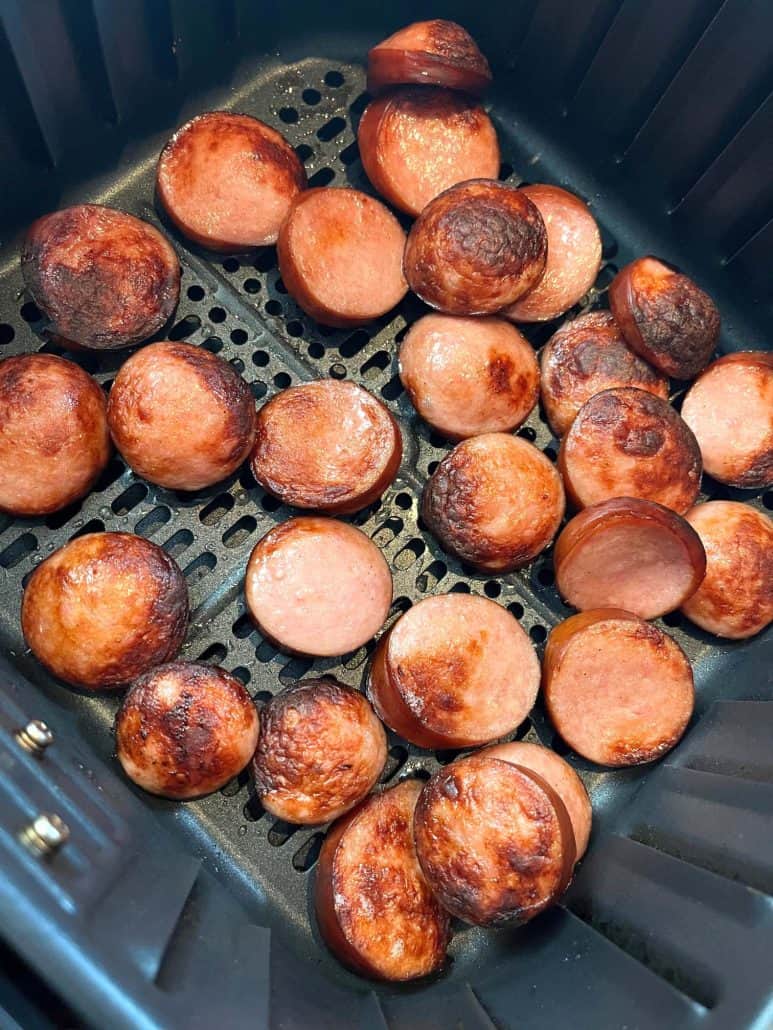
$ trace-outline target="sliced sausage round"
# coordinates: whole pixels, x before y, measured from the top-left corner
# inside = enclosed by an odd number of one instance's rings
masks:
[[[655,761],[672,749],[684,733],[694,708],[694,689],[691,665],[678,644],[661,630],[630,613],[613,609],[600,609],[569,618],[552,631],[547,642],[544,661],[543,687],[548,713],[558,733],[574,751],[589,760],[605,766],[631,766]]]
[[[374,95],[389,87],[404,84],[433,85],[444,86],[477,96],[482,95],[491,83],[492,77],[488,62],[469,33],[461,26],[451,21],[438,19],[413,23],[391,35],[369,51],[367,69],[367,90]]]
[[[706,556],[698,535],[685,519],[669,509],[650,501],[632,498],[616,498],[585,509],[570,520],[558,538],[553,552],[557,591],[573,606],[581,610],[608,607],[622,608],[646,619],[653,619],[676,609],[698,588],[706,570]]]
[[[637,497],[657,502],[682,514],[692,506],[699,493],[702,469],[700,450],[691,430],[667,401],[651,393],[636,388],[623,387],[601,391],[583,405],[562,441],[558,457],[558,463],[569,498],[579,508],[597,504],[615,497]]]
[[[411,228],[405,249],[404,270],[411,289],[430,306],[450,314],[465,315],[492,314],[513,303],[535,286],[543,274],[547,257],[547,237],[544,223],[537,208],[523,191],[496,181],[481,179],[455,185],[439,195],[426,206]]]
[[[534,446],[519,438],[500,433],[493,433],[470,438],[457,445],[441,462],[425,486],[422,498],[422,516],[427,526],[446,550],[480,569],[495,572],[506,572],[527,564],[550,544],[563,518],[565,502],[561,478],[552,463]]]
[[[570,881],[576,857],[572,825],[565,806],[554,790],[539,774],[482,752],[456,761],[438,771],[424,786],[415,810],[415,839],[419,862],[436,897],[452,915],[476,925],[486,926],[527,922],[560,897]]]
[[[363,114],[357,133],[360,156],[366,173],[372,184],[388,202],[410,215],[417,216],[432,199],[453,185],[472,179],[496,179],[499,173],[500,155],[496,132],[492,123],[482,106],[467,97],[447,89],[422,86],[397,89],[372,101]]]
[[[34,301],[50,320],[52,333],[64,342],[98,350],[122,348],[144,341],[162,327],[171,317],[179,298],[181,272],[176,252],[167,239],[152,225],[124,212],[98,205],[85,204],[60,210],[41,217],[29,229],[22,247],[21,266],[26,286]]]
[[[705,471],[722,483],[741,488],[759,489],[773,485],[773,354],[766,352],[741,352],[726,355],[710,365],[689,390],[682,405],[682,417],[695,435],[701,451]]]
[[[126,775],[143,789],[153,794],[180,800],[203,796],[221,788],[244,769],[254,753],[259,733],[259,716],[254,703],[240,681],[223,669],[193,662],[175,662],[158,666],[137,679],[127,694],[116,716],[115,729],[117,757]]]
[[[581,300],[594,284],[601,266],[602,248],[600,233],[596,222],[586,204],[576,195],[553,185],[537,184],[523,187],[522,192],[535,204],[543,219],[547,231],[548,253],[544,274],[532,290],[504,312],[507,317],[520,322],[542,322],[558,317]]]
[[[478,745],[504,736],[519,727],[535,703],[540,681],[540,665],[531,641],[511,614],[495,602],[479,596],[453,593],[424,599],[403,614],[379,642],[370,669],[367,691],[377,713],[394,731],[422,748],[458,748]]]
[[[576,850],[576,862],[581,859],[587,849],[592,823],[592,807],[584,784],[571,765],[551,749],[538,744],[522,741],[495,745],[484,750],[481,754],[508,762],[537,774],[549,785],[562,800],[572,823]]]
[[[376,545],[361,531],[350,525],[330,518],[306,516],[287,520],[267,533],[254,548],[247,567],[245,588],[248,608],[262,635],[284,651],[311,656],[339,656],[357,649],[374,636],[386,619],[392,600],[392,576],[386,561]]]
[[[24,638],[31,651],[52,674],[74,686],[92,690],[124,686],[153,667],[174,658],[182,644],[187,629],[189,612],[187,584],[177,564],[156,544],[129,533],[107,532],[83,535],[65,544],[37,567],[28,582],[23,595],[21,619]]]
[[[341,962],[361,975],[381,980],[404,981],[424,977],[443,967],[451,934],[449,916],[433,896],[417,861],[413,836],[414,810],[423,784],[416,780],[406,780],[386,791],[373,795],[332,827],[323,845],[317,867],[314,890],[315,910],[320,932],[326,944]]]
[[[16,515],[45,515],[67,506],[87,493],[107,464],[110,453],[110,438],[107,424],[105,395],[95,380],[71,361],[49,354],[27,354],[0,361],[0,510]]]
[[[429,314],[415,322],[399,347],[399,376],[417,412],[428,424],[450,439],[457,440],[486,433],[512,430],[522,424],[536,405],[539,388],[539,369],[533,348],[517,329],[501,318],[474,318]]]
[[[728,501],[713,501],[694,507],[685,517],[700,537],[706,552],[706,574],[698,588],[683,604],[681,610],[692,621],[705,630],[718,636],[733,639],[742,639],[759,633],[773,621],[773,521],[765,514],[741,503]]]
[[[383,403],[363,388],[351,382],[330,379],[311,382],[284,390],[262,407],[258,415],[256,442],[250,458],[252,472],[259,484],[287,504],[338,514],[351,513],[367,506],[380,497],[395,478],[402,458],[402,439],[398,425]]]
[[[242,114],[216,111],[202,114],[187,122],[177,130],[162,150],[157,167],[156,185],[159,201],[176,227],[188,238],[208,249],[221,252],[237,252],[276,243],[280,226],[297,194],[307,186],[304,167],[294,150],[279,132],[255,118]]]
[[[674,271],[656,258],[643,256],[619,271],[609,288],[610,307],[630,347],[665,375],[680,379],[694,378],[708,363],[717,345],[720,331],[720,315],[712,299],[689,278]]]
[[[612,315],[606,311],[592,311],[564,324],[551,338],[541,352],[541,395],[546,414],[554,433],[560,437],[567,432],[580,409],[591,397],[605,390],[620,387],[634,387],[668,400],[669,385],[667,380],[628,347]]]
[[[167,489],[190,491],[208,487],[230,476],[248,456],[253,445],[256,429],[255,403],[247,383],[228,362],[204,349],[184,342],[161,341],[141,349],[122,366],[109,393],[108,419],[113,440],[124,458],[136,474]]]
[[[276,695],[264,707],[261,714],[261,736],[253,760],[253,773],[257,796],[266,810],[281,819],[298,824],[321,824],[338,817],[349,810],[369,793],[381,774],[387,759],[386,733],[369,703],[361,693],[330,678],[304,680]]]
[[[331,188],[310,189],[297,198],[281,228],[278,240],[278,256],[280,273],[287,290],[305,312],[323,324],[341,328],[362,325],[385,314],[401,300],[408,290],[402,269],[405,234],[395,216],[379,201],[351,188]]]

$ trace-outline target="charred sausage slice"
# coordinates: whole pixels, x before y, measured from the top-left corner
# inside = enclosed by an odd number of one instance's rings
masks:
[[[403,981],[420,978],[438,970],[444,964],[450,936],[450,919],[431,892],[417,860],[413,836],[414,810],[422,785],[418,780],[407,780],[366,800],[362,805],[336,823],[326,837],[317,867],[314,892],[316,915],[322,938],[340,961],[362,975],[380,980]]]
[[[395,33],[368,52],[367,89],[373,95],[391,86],[406,84],[435,85],[448,87],[475,95],[482,95],[491,83],[492,77],[488,62],[469,33],[461,26],[451,21],[436,19],[411,24]]]
[[[630,347],[665,375],[680,379],[689,379],[698,374],[709,362],[718,342],[720,329],[720,315],[712,299],[687,276],[677,273],[654,257],[642,257],[623,268],[616,276],[609,288],[610,307]]]
[[[254,753],[259,733],[259,717],[254,703],[240,681],[223,669],[193,662],[173,662],[154,668],[135,681],[117,713],[115,727],[117,757],[128,777],[149,793],[180,800],[215,792],[243,770]]]
[[[695,435],[701,451],[705,471],[719,481],[735,487],[757,489],[773,485],[773,354],[766,352],[740,352],[724,356],[709,366],[689,390],[682,405],[682,417]]]
[[[663,399],[641,389],[622,387],[602,391],[588,400],[580,410],[562,441],[558,461],[568,496],[577,507],[590,506],[615,497],[638,497],[657,502],[682,514],[693,505],[700,489],[702,466],[699,447],[691,430],[672,407]]]
[[[94,379],[74,363],[53,355],[27,354],[0,361],[0,509],[15,515],[44,515],[65,507],[87,493],[107,464],[110,453],[110,440],[106,416],[106,401],[103,391]]]
[[[536,404],[539,386],[539,370],[533,347],[515,328],[501,318],[468,318],[431,314],[414,323],[401,345],[399,353],[399,373],[402,382],[420,416],[439,432],[453,440],[489,433],[512,430],[524,422]]]
[[[436,535],[445,549],[478,568],[495,572],[510,571],[526,564],[550,544],[563,518],[565,503],[561,478],[552,463],[536,448],[522,439],[500,433],[472,437],[457,445],[442,461],[425,486],[422,499],[422,516],[430,531]]]
[[[605,390],[620,387],[634,387],[668,400],[668,381],[628,347],[611,313],[604,311],[592,311],[564,324],[551,338],[541,353],[541,396],[550,425],[557,436],[564,436],[581,407],[592,397]]]
[[[411,228],[405,249],[404,270],[411,289],[430,306],[450,314],[465,315],[493,314],[513,303],[535,286],[543,274],[547,257],[547,238],[544,223],[537,208],[523,191],[499,182],[478,179],[451,187],[428,204]]]
[[[706,556],[698,535],[684,518],[656,503],[634,498],[617,498],[586,509],[570,520],[556,541],[554,556],[557,589],[570,604],[581,610],[609,607],[622,608],[646,619],[656,618],[679,607],[697,589],[705,574]]]
[[[22,247],[21,264],[26,286],[35,302],[50,320],[52,334],[79,346],[100,350],[127,347],[145,340],[168,322],[178,302],[181,276],[177,255],[168,240],[150,224],[124,212],[101,206],[87,204],[64,209],[41,217],[29,229]]]
[[[546,705],[552,722],[567,744],[582,756],[603,766],[626,766],[647,763],[660,758],[678,743],[691,717],[695,698],[691,665],[678,644],[658,628],[627,612],[604,608],[572,617],[552,631],[546,645],[543,680]]]
[[[495,602],[481,597],[454,593],[426,598],[403,614],[379,643],[372,662],[368,682],[368,695],[380,717],[396,732],[418,746],[428,748],[453,748],[477,745],[502,737],[517,728],[534,705],[539,687],[540,667],[533,645],[513,616]]]
[[[328,518],[306,516],[291,519],[269,531],[257,544],[248,563],[245,587],[248,608],[262,635],[282,650],[312,656],[339,656],[354,650],[368,641],[384,624],[392,599],[392,577],[384,556],[366,535],[351,525]]]
[[[262,407],[258,416],[256,443],[250,458],[252,472],[259,484],[287,504],[339,514],[351,513],[374,502],[394,480],[402,457],[402,439],[398,425],[383,403],[360,386],[347,381],[320,380],[284,390]]]
[[[164,147],[158,162],[156,183],[158,198],[175,226],[188,238],[208,249],[228,253],[274,244],[282,221],[296,195],[306,187],[305,170],[295,151],[279,132],[254,117],[216,110],[197,116],[179,128]]]
[[[362,693],[329,678],[302,681],[276,695],[264,707],[261,714],[261,737],[254,755],[253,772],[257,795],[267,812],[292,823],[320,824],[339,817],[364,798],[379,778],[387,758],[385,731]]]
[[[682,605],[682,612],[701,628],[718,636],[733,639],[750,637],[764,630],[773,620],[773,523],[767,515],[741,503],[728,501],[714,501],[694,507],[685,517],[700,537],[706,552],[706,575],[699,587]]]
[[[422,86],[397,89],[372,101],[364,113],[357,134],[359,150],[365,172],[373,185],[388,202],[410,215],[417,216],[429,201],[453,185],[472,179],[496,179],[500,165],[500,153],[495,129],[484,109],[473,100],[446,89]]]
[[[297,198],[281,228],[278,241],[279,272],[289,293],[304,311],[321,323],[340,328],[362,325],[385,314],[400,301],[408,290],[401,267],[406,235],[394,215],[379,201],[356,190],[345,188],[320,188],[307,191]]]
[[[539,774],[483,753],[459,759],[436,773],[425,785],[416,808],[415,835],[418,859],[433,892],[447,910],[467,922],[483,926],[526,922],[544,910],[562,894],[570,880],[575,861],[575,846],[572,825],[565,806],[557,794]]]
[[[548,246],[547,262],[543,276],[530,292],[505,311],[507,317],[519,322],[542,322],[558,317],[581,300],[594,284],[601,266],[602,246],[599,229],[586,204],[577,196],[556,186],[537,184],[523,187],[522,191],[538,208],[546,227]]]
[[[176,563],[157,545],[133,534],[109,532],[83,535],[64,545],[35,569],[24,591],[21,614],[22,629],[28,647],[50,672],[69,684],[91,690],[124,686],[152,668],[175,657],[187,631],[189,610],[186,580]]]

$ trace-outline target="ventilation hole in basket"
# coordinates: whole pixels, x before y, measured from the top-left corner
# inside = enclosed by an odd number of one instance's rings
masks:
[[[6,323],[2,323],[0,326],[0,346],[9,344],[15,338],[15,332],[12,326]]]
[[[298,830],[300,826],[281,820],[276,820],[269,830],[267,836],[268,843],[274,847],[282,847]]]
[[[34,302],[26,302],[20,309],[20,314],[23,320],[29,323],[34,323],[39,321],[43,318],[41,311]]]
[[[427,468],[428,473],[431,477],[437,469],[440,463],[436,460],[429,462]]]
[[[265,493],[260,500],[261,506],[267,513],[272,513],[278,510],[282,505],[282,501],[272,495]]]
[[[267,384],[259,380],[251,383],[250,388],[254,398],[258,400],[262,399],[266,394],[268,389]]]
[[[412,506],[413,502],[411,495],[405,492],[399,492],[394,499],[394,503],[402,510],[410,510]]]
[[[400,344],[405,337],[409,331],[411,327],[409,324],[406,324],[398,331],[395,337],[395,342]]]
[[[149,539],[153,537],[160,529],[170,521],[171,517],[171,512],[169,508],[164,506],[158,506],[142,518],[135,526],[135,533]]]
[[[396,400],[404,391],[402,383],[398,375],[396,373],[381,389],[381,393],[384,398],[388,400]]]
[[[223,260],[222,265],[223,269],[228,273],[233,273],[239,270],[241,266],[239,260],[234,257],[228,257]]]
[[[765,508],[769,510],[773,510],[773,491],[768,491],[762,495],[762,502]]]
[[[201,326],[201,319],[195,315],[188,315],[174,325],[167,335],[168,340],[179,341],[186,339],[195,333]]]
[[[325,75],[324,80],[327,85],[334,88],[340,87],[345,81],[343,74],[337,70],[330,70]]]
[[[266,351],[258,350],[252,354],[252,362],[258,367],[264,367],[268,365],[270,360],[269,354]]]
[[[209,502],[199,513],[199,520],[203,525],[212,526],[217,525],[222,519],[234,506],[235,502],[233,496],[226,493],[218,495]]]
[[[256,796],[252,796],[244,805],[242,811],[243,817],[249,822],[255,822],[260,820],[265,814],[265,810],[260,801]]]
[[[256,294],[262,289],[260,281],[254,278],[247,278],[243,284],[243,289],[249,294]]]
[[[232,675],[242,683],[245,687],[250,683],[252,674],[249,669],[243,666],[238,666],[232,670]]]
[[[255,518],[251,516],[242,516],[239,520],[224,533],[222,537],[222,541],[225,547],[234,548],[241,546],[254,532],[257,527],[257,522]]]
[[[205,552],[193,560],[183,571],[186,578],[190,586],[202,580],[216,567],[217,559],[213,553],[209,552]]]
[[[446,442],[444,437],[435,431],[431,431],[429,434],[429,442],[433,447],[440,448],[444,447]]]
[[[370,377],[370,373],[376,374],[386,369],[390,363],[390,356],[386,351],[380,350],[370,357],[361,367],[360,371],[363,376]]]
[[[292,858],[292,864],[294,869],[299,872],[308,872],[317,862],[324,840],[324,834],[319,831],[307,839],[295,853]]]
[[[280,302],[274,299],[268,300],[265,305],[265,310],[268,314],[276,317],[282,315],[282,306]]]
[[[328,185],[335,177],[334,171],[328,167],[322,167],[309,178],[308,185],[310,188],[323,187]]]
[[[679,628],[683,623],[683,619],[681,613],[678,611],[674,611],[663,616],[663,621],[665,625],[671,628]]]
[[[435,560],[416,578],[416,588],[422,593],[426,593],[434,589],[438,582],[442,580],[448,572],[447,567],[443,561],[439,560]]]
[[[291,385],[291,376],[285,372],[280,372],[273,376],[274,385],[279,389],[285,389]]]
[[[245,369],[245,365],[241,358],[234,357],[229,359],[229,363],[239,374],[243,373]]]
[[[459,581],[451,587],[450,592],[453,593],[463,593],[467,594],[471,593],[471,589],[470,585],[463,581]]]
[[[287,685],[295,682],[303,677],[311,668],[313,663],[311,659],[298,657],[292,659],[280,670],[278,678],[283,685]]]
[[[300,144],[294,149],[301,162],[307,161],[313,154],[313,149],[307,144]]]
[[[105,531],[105,525],[103,521],[99,519],[91,519],[75,532],[70,538],[72,540],[82,536],[88,535],[94,533],[101,533]]]
[[[463,749],[443,749],[435,752],[435,755],[438,761],[441,765],[446,765],[453,761],[463,753]]]
[[[395,555],[394,562],[394,567],[402,572],[413,566],[418,558],[424,553],[426,546],[422,540],[418,539],[413,539]]]
[[[216,306],[209,310],[208,316],[212,322],[218,324],[224,322],[227,316],[225,311],[222,307]]]
[[[79,513],[82,507],[82,500],[77,502],[46,516],[44,520],[45,524],[49,529],[56,530],[62,527]]]
[[[120,516],[125,515],[136,507],[146,496],[148,492],[148,487],[143,483],[138,482],[133,484],[121,493],[118,497],[114,499],[111,505],[113,513]]]
[[[518,436],[532,443],[536,440],[537,434],[535,429],[529,426],[525,426],[518,430],[517,435]]]
[[[359,152],[357,142],[355,141],[350,144],[341,151],[339,155],[341,161],[347,167],[354,163],[359,158]]]
[[[367,93],[363,92],[354,100],[350,106],[350,111],[356,114],[362,114],[368,105],[370,99]]]
[[[0,567],[7,569],[13,568],[17,565],[24,559],[37,550],[38,546],[38,541],[35,535],[29,532],[23,534],[4,550],[0,554]]]
[[[360,329],[349,336],[341,342],[338,349],[342,357],[347,358],[351,358],[360,352],[370,341],[370,335],[366,330]]]
[[[215,665],[219,665],[226,659],[228,651],[226,647],[220,643],[213,643],[207,647],[204,651],[199,654],[197,661],[206,664]]]
[[[318,139],[323,142],[329,142],[339,135],[346,127],[346,121],[338,115],[327,122],[317,130],[316,134]]]
[[[232,632],[237,639],[245,639],[255,632],[256,628],[249,613],[245,612],[232,624]]]
[[[187,295],[190,300],[196,302],[201,301],[205,295],[204,289],[199,284],[194,284],[189,287],[187,291]]]
[[[323,357],[325,352],[325,348],[321,343],[313,342],[308,345],[308,352],[309,356],[315,359],[319,359]]]
[[[202,342],[201,347],[213,354],[217,354],[223,349],[223,343],[221,339],[217,337],[210,337]]]
[[[266,663],[272,660],[277,653],[275,648],[269,642],[264,640],[260,644],[256,649],[256,659],[262,663]]]
[[[539,624],[535,624],[529,629],[529,634],[533,641],[540,643],[544,642],[547,636],[547,631],[545,627]]]
[[[303,325],[299,320],[292,320],[287,323],[286,328],[289,335],[294,338],[302,336],[304,330]]]
[[[551,461],[555,461],[557,457],[557,452],[555,448],[551,445],[547,446],[548,447],[543,448],[543,452]]]
[[[379,783],[385,783],[400,771],[407,760],[408,756],[408,751],[404,746],[396,744],[389,748],[386,763],[379,779]]]
[[[414,778],[427,782],[431,777],[431,772],[423,767],[418,767],[406,772],[405,775],[400,777],[401,779]]]
[[[321,99],[321,95],[318,90],[311,88],[303,89],[302,98],[305,104],[312,106],[317,105]]]
[[[283,107],[279,109],[278,114],[281,121],[286,124],[294,124],[298,122],[299,116],[298,111],[293,107]]]
[[[338,362],[331,365],[329,372],[331,378],[338,380],[343,380],[346,376],[346,367],[341,363]]]
[[[230,338],[231,342],[238,346],[245,344],[248,338],[248,334],[244,329],[236,328],[230,334]]]
[[[553,585],[555,581],[555,576],[553,570],[550,566],[543,566],[537,571],[536,578],[541,585],[548,587]]]
[[[402,532],[404,527],[404,522],[399,516],[393,516],[377,527],[370,537],[379,547],[384,548]]]
[[[488,580],[484,586],[484,592],[487,597],[491,599],[499,598],[502,589],[501,584],[492,580]]]
[[[401,615],[408,611],[412,606],[412,600],[406,596],[400,596],[394,600],[390,608],[388,617]]]
[[[239,776],[235,777],[222,787],[218,792],[223,796],[229,798],[236,796],[247,782],[247,774],[243,773]]]
[[[500,167],[498,177],[500,181],[504,181],[508,180],[513,173],[514,169],[509,163],[502,163]]]
[[[181,529],[172,535],[162,546],[166,553],[176,560],[195,540],[193,533],[187,529]]]

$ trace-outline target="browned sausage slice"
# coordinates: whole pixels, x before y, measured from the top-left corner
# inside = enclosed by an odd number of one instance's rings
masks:
[[[646,619],[656,618],[679,607],[698,587],[705,573],[706,557],[698,535],[684,518],[656,503],[635,498],[616,498],[583,510],[568,523],[556,541],[554,556],[557,589],[570,604],[581,610],[608,607],[622,608]]]
[[[482,753],[458,760],[437,772],[425,785],[416,808],[415,835],[418,858],[433,892],[447,910],[467,922],[482,926],[526,922],[544,910],[562,894],[570,880],[575,861],[574,833],[566,808],[557,794],[539,774]]]
[[[197,116],[180,127],[166,144],[159,158],[156,181],[158,198],[174,224],[188,238],[209,249],[222,252],[235,252],[276,243],[281,223],[295,197],[306,185],[305,170],[295,151],[279,132],[253,117],[216,110]]]
[[[116,716],[115,729],[117,757],[128,777],[148,792],[173,799],[188,799],[215,792],[242,771],[254,753],[259,733],[259,717],[254,703],[240,681],[223,669],[193,662],[172,662],[153,669],[136,680],[126,696]]]
[[[148,670],[175,657],[182,643],[188,626],[189,605],[186,581],[176,563],[158,545],[130,533],[107,532],[83,535],[64,545],[36,568],[25,588],[21,613],[22,630],[28,647],[51,673],[70,684],[92,690],[124,686]]]
[[[27,354],[0,361],[0,509],[18,515],[42,515],[61,509],[86,494],[107,464],[110,453],[110,440],[106,416],[106,400],[100,385],[74,363],[53,355]]]
[[[700,450],[692,432],[676,411],[663,399],[641,389],[623,387],[601,391],[583,405],[562,441],[558,461],[568,496],[577,507],[590,506],[615,497],[637,497],[657,502],[683,515],[692,505],[699,494],[702,469]]]
[[[610,307],[629,345],[637,353],[666,375],[681,379],[689,379],[698,374],[709,362],[718,342],[720,329],[720,315],[712,299],[686,276],[677,273],[654,257],[643,257],[622,268],[609,287]]]
[[[553,465],[536,447],[517,437],[496,433],[470,438],[457,445],[441,462],[425,486],[422,499],[422,517],[445,549],[480,569],[505,573],[528,563],[550,544],[563,518],[565,502],[561,478]]]
[[[571,617],[551,632],[546,646],[543,679],[546,704],[550,718],[561,736],[578,754],[603,766],[626,766],[647,763],[660,758],[678,743],[692,714],[694,702],[693,674],[689,661],[677,643],[658,628],[627,612],[606,608]]]
[[[495,745],[484,750],[481,754],[491,758],[498,758],[535,773],[551,787],[564,803],[573,827],[576,850],[576,862],[581,859],[587,849],[592,823],[592,807],[584,784],[571,765],[551,749],[535,743],[522,741]]]
[[[543,404],[551,426],[557,436],[564,436],[581,407],[593,396],[605,390],[620,387],[634,387],[668,400],[668,380],[657,372],[627,346],[612,315],[605,311],[592,311],[564,324],[551,338],[541,353],[541,392]]]
[[[773,620],[773,523],[767,515],[741,503],[728,501],[714,501],[694,507],[685,517],[699,535],[705,549],[707,562],[706,575],[696,592],[683,603],[681,611],[691,620],[705,630],[725,638],[740,639],[752,636],[764,630]]]
[[[228,477],[240,466],[250,452],[255,438],[256,424],[255,403],[247,383],[228,362],[202,348],[182,342],[162,341],[139,350],[120,369],[109,395],[108,419],[113,440],[126,461],[137,474],[168,489],[189,491],[203,489]]]
[[[538,208],[546,227],[548,246],[547,262],[543,276],[532,290],[504,312],[508,318],[522,322],[541,322],[557,317],[579,302],[594,284],[601,265],[602,247],[599,229],[586,204],[577,196],[556,186],[537,184],[523,187],[522,191]]]
[[[705,471],[721,482],[737,487],[757,489],[773,485],[773,354],[766,352],[741,352],[726,355],[710,365],[689,390],[682,405],[682,417],[696,436],[701,452]]]
[[[352,188],[330,188],[309,189],[297,198],[281,228],[278,243],[279,269],[287,290],[305,312],[323,324],[342,328],[364,324],[385,314],[399,302],[408,290],[401,267],[406,236],[394,215],[379,201]]]
[[[364,798],[378,780],[387,759],[385,730],[367,700],[361,693],[330,678],[303,680],[272,698],[262,710],[260,740],[254,755],[253,772],[257,795],[266,810],[279,818],[298,824],[320,824],[339,817]]]
[[[25,283],[34,301],[49,319],[54,334],[82,347],[97,349],[123,348],[144,341],[168,321],[178,303],[181,272],[176,253],[167,239],[150,224],[124,212],[101,206],[85,204],[61,210],[39,218],[28,230],[22,249],[21,262]]]
[[[368,694],[379,716],[395,731],[416,745],[427,748],[453,748],[477,745],[502,737],[516,729],[534,705],[539,687],[540,667],[533,645],[514,617],[498,604],[483,597],[454,593],[425,599],[404,613],[380,641],[373,658],[368,681]]]
[[[426,976],[443,966],[450,937],[450,918],[433,896],[418,863],[413,838],[414,810],[422,785],[418,780],[407,780],[390,789],[370,797],[360,807],[336,823],[325,838],[316,872],[315,909],[321,936],[339,960],[361,975],[383,980],[404,981]]]
[[[547,238],[544,223],[538,210],[522,190],[492,180],[473,180],[450,188],[429,203],[411,228],[405,249],[404,270],[411,289],[430,306],[450,314],[465,315],[492,314],[513,303],[535,286],[543,274],[547,257]]]
[[[306,516],[291,519],[269,531],[256,545],[248,563],[245,587],[248,608],[262,635],[282,650],[312,656],[339,656],[354,650],[368,641],[380,628],[386,619],[392,599],[392,577],[385,559],[374,543],[363,533],[351,525],[329,518]]]
[[[454,440],[491,432],[507,431],[518,427],[529,416],[537,401],[539,386],[539,370],[533,347],[515,328],[501,318],[469,318],[429,314],[414,323],[401,345],[399,353],[399,373],[402,382],[420,416],[442,434]]]
[[[257,438],[250,460],[251,469],[258,483],[287,504],[339,514],[354,512],[374,502],[394,480],[402,457],[402,439],[398,425],[386,407],[365,389],[348,381],[320,380],[284,390],[262,407],[258,415]]]
[[[451,21],[435,19],[411,24],[395,33],[370,50],[368,54],[367,87],[369,92],[375,94],[388,87],[407,83],[444,86],[479,96],[491,85],[492,77],[488,62],[469,33],[461,26]]]
[[[364,169],[371,182],[383,197],[397,208],[413,216],[418,215],[428,202],[451,186],[472,179],[496,179],[500,165],[500,153],[495,129],[484,109],[473,100],[446,89],[430,87],[405,87],[373,100],[364,113],[358,129],[358,146]]]

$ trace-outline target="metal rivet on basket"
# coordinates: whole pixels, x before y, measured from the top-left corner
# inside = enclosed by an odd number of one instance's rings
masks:
[[[54,742],[54,736],[47,724],[40,720],[31,720],[24,728],[17,731],[15,737],[20,746],[30,753],[39,757]]]
[[[19,837],[20,842],[30,851],[38,857],[45,857],[52,854],[68,840],[70,832],[69,827],[57,814],[40,813],[30,825],[20,832]]]

